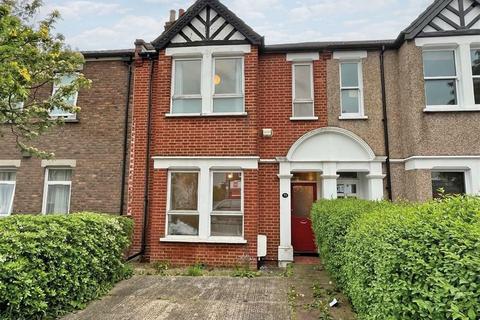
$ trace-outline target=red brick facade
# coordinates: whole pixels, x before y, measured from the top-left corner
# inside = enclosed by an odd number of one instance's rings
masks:
[[[304,134],[314,129],[327,126],[326,61],[330,58],[329,54],[322,55],[314,64],[315,114],[317,121],[292,121],[292,62],[288,62],[285,54],[263,54],[253,45],[250,53],[245,54],[245,106],[246,116],[196,117],[169,117],[171,97],[172,58],[166,55],[163,49],[154,62],[152,102],[150,157],[160,156],[215,157],[240,157],[255,156],[262,160],[285,156],[293,143]],[[257,234],[266,235],[268,240],[268,260],[277,261],[280,237],[278,164],[260,163],[258,170],[244,170],[244,238],[248,244],[175,243],[161,241],[166,235],[167,182],[168,170],[154,170],[152,160],[150,164],[149,202],[145,258],[151,261],[168,261],[177,265],[190,265],[198,262],[223,266],[239,264],[249,259],[252,265],[256,264],[257,250]],[[141,248],[144,203],[148,113],[150,60],[137,61],[134,80],[134,107],[132,137],[132,155],[130,171],[129,200],[129,211],[136,223],[134,246],[131,253],[138,252]],[[265,138],[260,135],[263,128],[272,128],[275,135],[271,138]]]

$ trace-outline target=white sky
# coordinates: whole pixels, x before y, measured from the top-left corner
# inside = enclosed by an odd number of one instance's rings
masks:
[[[222,2],[232,10],[258,33],[264,36],[267,44],[296,42],[391,39],[396,38],[400,32],[410,24],[433,0],[271,0],[223,0]],[[44,0],[46,13],[54,8],[60,10],[63,19],[57,24],[57,31],[65,35],[68,43],[75,49],[85,50],[102,49],[119,49],[132,48],[135,39],[140,38],[151,41],[161,34],[170,9],[188,8],[193,0],[123,0],[117,1],[95,0]]]

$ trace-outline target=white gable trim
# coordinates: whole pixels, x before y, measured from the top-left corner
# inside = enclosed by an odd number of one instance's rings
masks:
[[[247,54],[251,52],[251,45],[227,45],[223,46],[210,46],[188,47],[175,47],[167,48],[165,54],[168,56],[181,57],[204,56],[208,54],[233,54],[231,55],[240,54]]]

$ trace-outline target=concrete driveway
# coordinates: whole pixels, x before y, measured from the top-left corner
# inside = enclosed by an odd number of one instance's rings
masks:
[[[64,320],[86,319],[116,320],[125,319],[151,320],[155,319],[170,320],[205,320],[224,320],[277,320],[290,319],[290,311],[288,303],[288,282],[281,278],[271,277],[264,277],[252,279],[246,279],[223,277],[171,277],[149,276],[135,276],[130,279],[122,282],[113,289],[108,296],[99,301],[91,303],[87,309],[65,317]]]

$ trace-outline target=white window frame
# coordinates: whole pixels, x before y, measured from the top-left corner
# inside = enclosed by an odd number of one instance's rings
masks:
[[[424,48],[422,54],[426,52],[443,52],[448,51],[453,52],[454,56],[455,70],[456,75],[454,76],[427,77],[425,74],[425,71],[423,71],[424,75],[424,81],[425,83],[430,80],[454,80],[456,87],[456,98],[457,104],[453,105],[428,105],[427,102],[426,86],[424,91],[425,93],[426,109],[434,110],[437,109],[450,109],[452,108],[459,109],[462,104],[461,83],[461,75],[459,75],[460,69],[461,64],[460,63],[459,54],[457,48],[453,47],[445,46],[447,47]],[[422,59],[423,62],[423,56]]]
[[[176,169],[168,170],[167,189],[167,202],[166,219],[165,223],[166,227],[165,232],[165,236],[172,239],[175,239],[182,240],[180,239],[198,238],[200,237],[201,222],[200,205],[201,174],[199,169],[191,168],[193,169]],[[172,173],[185,173],[189,174],[193,173],[197,174],[197,210],[171,210],[172,192]],[[197,215],[199,218],[199,225],[198,236],[174,235],[169,235],[169,216],[176,215],[192,216]]]
[[[472,55],[472,51],[476,50],[480,50],[480,45],[478,44],[472,44],[470,48],[470,60],[472,75],[472,80],[473,98],[473,102],[476,107],[480,108],[480,104],[477,104],[475,101],[475,88],[473,83],[474,81],[474,79],[480,79],[480,75],[473,75]]]
[[[61,114],[50,114],[50,117],[54,119],[62,118],[66,120],[76,120],[77,118],[77,114],[75,113],[71,113],[65,112]],[[56,91],[58,90],[60,86],[54,83],[52,89],[52,96],[55,95]],[[74,101],[73,105],[76,106],[77,106],[78,99],[79,93],[77,90],[74,95]]]
[[[208,233],[210,239],[220,239],[226,237],[219,237],[211,235],[211,216],[232,216],[237,217],[242,216],[242,233],[241,238],[243,239],[245,235],[245,228],[244,205],[244,172],[241,170],[233,170],[223,169],[221,170],[210,170],[210,197],[211,201],[210,206],[210,212],[208,220]],[[214,184],[213,179],[214,173],[227,173],[240,174],[241,182],[241,211],[237,212],[238,211],[213,211],[213,190]],[[227,237],[230,238],[237,238],[232,236]]]
[[[308,62],[293,62],[292,65],[292,116],[289,120],[318,120],[318,117],[315,116],[315,105],[314,70],[314,65],[312,60]],[[311,95],[311,99],[296,99],[296,66],[308,66],[310,71]],[[312,111],[311,116],[305,117],[295,117],[295,104],[306,104],[311,102],[312,106]]]
[[[73,168],[69,167],[47,167],[46,169],[45,167],[44,184],[43,198],[42,207],[42,214],[46,215],[48,195],[48,186],[53,185],[67,185],[69,186],[69,190],[68,209],[66,214],[70,214],[71,202],[72,184],[73,172]],[[70,170],[72,173],[71,180],[69,181],[49,181],[49,171],[52,170]]]
[[[421,48],[424,50],[436,50],[455,49],[457,54],[456,56],[457,74],[460,82],[457,89],[458,93],[458,106],[426,106],[423,112],[463,112],[480,111],[480,105],[475,104],[471,58],[471,50],[480,47],[480,35],[472,35],[470,36],[434,37],[422,38],[415,39],[416,46]]]
[[[191,60],[196,58],[201,59],[202,63],[201,74],[201,88],[202,106],[201,113],[174,113],[172,108],[173,102],[171,98],[171,103],[170,112],[166,114],[166,117],[181,117],[236,116],[246,116],[245,101],[245,73],[244,56],[251,52],[251,45],[227,45],[223,46],[210,46],[167,48],[166,55],[172,57],[172,65],[176,60],[181,59]],[[243,73],[242,78],[242,84],[244,100],[243,112],[213,113],[213,107],[214,86],[213,79],[215,70],[214,67],[214,58],[242,58]],[[173,97],[175,81],[175,73],[172,67],[171,82],[171,97]]]
[[[171,89],[170,110],[170,114],[179,116],[180,115],[200,115],[200,113],[173,113],[173,106],[174,100],[190,100],[199,99],[201,104],[203,99],[201,91],[199,95],[178,95],[180,96],[175,95],[176,65],[176,61],[200,61],[201,74],[202,76],[203,72],[203,68],[202,57],[198,57],[192,56],[193,57],[176,58],[172,59],[172,68]],[[201,75],[200,82],[201,81],[200,85],[202,89],[204,79]]]
[[[211,86],[212,86],[211,90],[212,94],[211,105],[211,110],[210,108],[212,114],[220,115],[225,114],[225,115],[234,114],[245,114],[245,69],[244,56],[239,56],[235,55],[229,56],[225,56],[219,55],[221,56],[213,56],[212,66],[211,81]],[[216,72],[216,60],[227,60],[229,59],[241,59],[241,73],[242,71],[241,80],[242,81],[241,86],[242,90],[240,94],[215,94],[215,84],[213,80],[215,76]],[[242,112],[224,112],[222,113],[213,111],[214,105],[214,99],[227,99],[229,98],[243,98],[242,108]]]
[[[368,119],[365,117],[364,104],[364,94],[363,71],[363,64],[361,59],[344,59],[339,61],[339,69],[340,91],[340,119]],[[344,90],[358,90],[359,96],[359,108],[358,113],[343,113],[343,96],[342,94]],[[358,87],[343,87],[342,76],[342,68],[343,64],[357,64],[357,69]]]
[[[3,217],[7,217],[11,215],[12,214],[14,199],[15,199],[16,185],[16,177],[17,171],[11,168],[4,168],[0,167],[0,172],[14,172],[15,174],[15,180],[12,181],[0,180],[0,185],[13,185],[13,191],[12,196],[10,200],[10,204],[7,211],[7,214],[0,214],[0,218]]]

